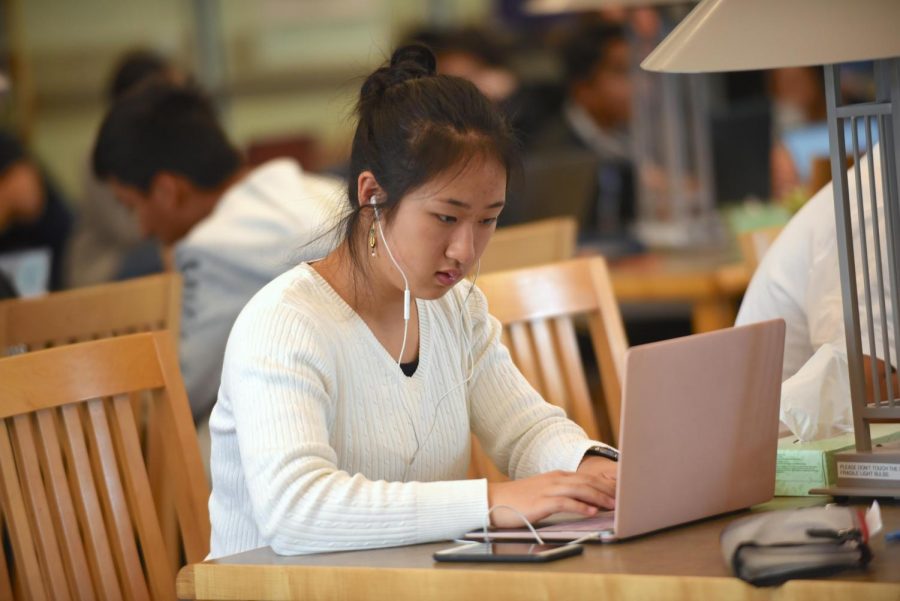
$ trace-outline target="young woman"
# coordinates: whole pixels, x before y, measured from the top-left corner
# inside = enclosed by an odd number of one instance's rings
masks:
[[[277,553],[290,554],[382,547],[449,539],[480,526],[491,506],[508,505],[533,521],[563,510],[590,516],[614,503],[616,464],[608,458],[587,455],[603,447],[537,394],[516,369],[500,339],[500,324],[489,315],[484,296],[464,278],[476,269],[502,208],[516,145],[505,121],[470,82],[436,74],[433,54],[421,45],[398,49],[389,65],[371,74],[362,87],[350,166],[349,211],[342,243],[322,261],[301,264],[271,282],[250,301],[236,321],[227,346],[219,398],[209,422],[212,436],[211,557],[218,557],[269,544]],[[470,431],[475,433],[494,462],[514,479],[503,483],[464,479],[469,465]],[[512,527],[523,525],[516,512],[499,509],[490,513],[491,524]]]

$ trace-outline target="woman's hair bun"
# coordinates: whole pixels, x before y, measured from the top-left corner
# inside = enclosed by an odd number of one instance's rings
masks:
[[[389,88],[407,81],[435,75],[436,71],[436,60],[434,55],[428,47],[420,44],[411,44],[400,48],[395,51],[388,66],[379,68],[366,79],[361,89],[359,109],[363,110],[375,103],[381,98]]]
[[[434,54],[427,46],[420,44],[409,44],[399,48],[393,53],[390,63],[391,68],[410,71],[421,70],[423,75],[434,75],[436,72],[436,59]]]

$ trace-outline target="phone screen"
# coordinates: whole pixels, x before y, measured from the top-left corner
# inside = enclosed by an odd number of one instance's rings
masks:
[[[466,544],[436,552],[433,557],[439,561],[510,561],[514,562],[547,561],[564,557],[580,554],[584,548],[580,545],[564,544],[546,544],[506,542],[498,543],[480,543]]]

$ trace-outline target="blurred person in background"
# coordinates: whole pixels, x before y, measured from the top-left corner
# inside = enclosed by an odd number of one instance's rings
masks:
[[[87,167],[84,174],[84,188],[80,211],[67,255],[66,266],[67,285],[75,287],[101,283],[124,277],[132,277],[162,271],[162,262],[157,242],[143,239],[137,222],[129,210],[117,202],[109,187],[95,178]],[[159,80],[181,85],[187,81],[187,75],[162,55],[146,50],[135,50],[124,55],[118,60],[107,87],[105,98],[110,106],[124,95],[147,81]]]
[[[21,143],[9,133],[0,132],[0,257],[23,251],[42,251],[49,254],[49,280],[46,286],[51,290],[60,290],[62,282],[62,264],[65,248],[72,226],[72,218],[69,208],[55,185],[27,153]],[[7,273],[7,278],[15,283],[16,275]]]
[[[526,144],[549,117],[558,112],[563,100],[557,82],[535,81],[523,79],[514,67],[511,60],[517,35],[509,32],[468,27],[460,29],[423,29],[408,35],[408,40],[427,45],[436,55],[438,73],[460,77],[471,82],[496,106],[503,112],[509,121],[520,143]]]
[[[801,203],[831,180],[829,141],[825,94],[824,73],[821,67],[795,67],[774,70],[768,73],[770,95],[772,99],[774,118],[774,143],[771,156],[772,182],[773,195],[780,199],[785,199],[794,204]],[[867,79],[865,69],[856,64],[852,69],[856,76],[848,79],[857,88]],[[851,87],[845,90],[842,85],[841,96],[859,101],[872,100],[873,97],[857,98],[864,90]],[[858,120],[857,134],[861,143],[866,142],[865,120]],[[852,132],[849,122],[844,122],[849,149]],[[877,142],[877,132],[873,132],[872,144]],[[871,82],[872,73],[869,68],[868,77]]]
[[[194,88],[158,81],[143,86],[118,100],[103,119],[93,152],[93,167],[96,177],[109,185],[119,201],[135,212],[143,234],[174,248],[174,266],[184,279],[180,347],[181,368],[204,454],[208,462],[208,430],[205,425],[217,395],[226,340],[236,316],[257,290],[298,261],[322,258],[331,248],[331,242],[324,234],[341,214],[342,182],[304,172],[295,160],[280,158],[249,168],[223,130],[209,100]]]
[[[847,352],[832,183],[828,183],[803,205],[769,248],[755,272],[744,296],[736,321],[737,326],[777,318],[785,319],[786,327],[780,418],[793,434],[804,441],[822,439],[853,431]],[[867,323],[869,309],[860,301],[860,317],[866,394],[869,401],[877,400],[874,381],[879,381],[879,393],[884,401],[886,371],[893,380],[893,390],[898,390],[896,357],[885,358],[882,332],[887,331],[889,348],[895,348],[894,312],[889,302],[883,313],[877,309],[871,317],[876,334],[875,357],[871,356]],[[862,190],[863,222],[867,235],[869,264],[864,263],[859,253],[854,262],[858,290],[863,291],[866,277],[876,282],[878,265],[873,236],[871,190],[865,183]],[[863,174],[868,172],[870,160],[874,160],[873,167],[877,214],[884,214],[880,151],[878,146],[862,157],[859,166]],[[856,194],[855,165],[847,173],[848,196],[852,199]],[[881,242],[881,262],[886,265],[888,260],[886,242]],[[851,214],[854,232],[858,231],[859,217],[854,209]],[[873,358],[878,377],[872,376]]]
[[[768,73],[768,86],[773,108],[773,146],[771,156],[772,191],[775,198],[783,198],[810,183],[814,158],[829,156],[824,81],[823,70],[818,67],[791,67],[773,70]]]
[[[425,36],[430,38],[429,45],[436,55],[438,73],[469,79],[495,106],[507,101],[519,86],[517,75],[510,69],[502,46],[483,31],[475,28],[466,28],[442,33],[434,32]]]
[[[577,24],[562,41],[561,55],[565,76],[566,99],[560,113],[549,120],[536,134],[528,149],[531,154],[558,154],[562,152],[589,152],[597,159],[596,179],[585,222],[582,226],[583,233],[602,235],[618,235],[623,232],[625,224],[634,214],[633,166],[629,130],[632,101],[632,80],[630,72],[630,50],[622,26],[592,19]]]

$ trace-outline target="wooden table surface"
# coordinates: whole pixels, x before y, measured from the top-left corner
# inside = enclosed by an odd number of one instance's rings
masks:
[[[732,577],[720,554],[719,536],[725,524],[748,513],[740,512],[613,544],[588,544],[583,555],[544,564],[437,564],[432,559],[432,552],[450,546],[450,542],[389,549],[291,557],[277,556],[268,547],[183,568],[177,578],[178,597],[194,599],[368,599],[394,601],[409,599],[509,599],[520,601],[535,599],[606,599],[817,600],[900,600],[900,543],[887,543],[881,535],[871,542],[874,558],[867,572],[848,572],[818,580],[794,580],[778,587],[756,588]],[[822,504],[828,499],[821,498],[780,498],[751,511]],[[900,529],[900,505],[882,505],[886,530]]]
[[[620,302],[644,302],[679,301],[691,304],[692,310],[693,332],[698,333],[732,326],[736,315],[737,301],[748,286],[752,273],[738,258],[726,252],[670,254],[649,253],[610,263],[610,272],[616,298]]]

